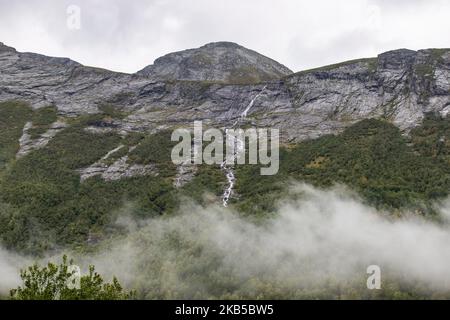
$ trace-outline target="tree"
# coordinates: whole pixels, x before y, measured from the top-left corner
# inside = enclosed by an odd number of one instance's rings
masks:
[[[76,270],[73,270],[73,260],[68,261],[67,256],[64,256],[61,264],[57,265],[50,262],[44,267],[35,264],[20,272],[23,285],[10,291],[10,298],[13,300],[122,300],[133,299],[135,296],[135,292],[125,292],[115,276],[111,283],[105,283],[102,277],[95,271],[95,267],[90,265],[88,275],[80,276],[77,280]]]

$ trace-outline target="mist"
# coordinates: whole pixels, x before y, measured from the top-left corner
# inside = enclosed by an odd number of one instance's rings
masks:
[[[8,294],[9,290],[20,284],[20,269],[25,267],[31,260],[25,258],[17,254],[12,253],[4,249],[0,248],[0,294]]]
[[[224,208],[219,205],[200,206],[189,200],[184,201],[178,214],[144,221],[137,221],[123,209],[117,223],[128,231],[122,237],[103,243],[101,251],[93,255],[75,256],[82,265],[94,264],[97,270],[107,278],[116,275],[125,287],[137,290],[138,297],[148,299],[257,298],[377,298],[382,293],[409,290],[430,296],[450,292],[450,227],[450,199],[435,205],[442,218],[430,220],[406,211],[399,217],[395,217],[389,212],[381,212],[367,205],[354,193],[341,186],[322,190],[303,184],[293,184],[287,192],[286,198],[279,202],[277,212],[272,216],[262,219],[249,218],[231,208]],[[17,283],[19,262],[27,261],[3,250],[0,254],[0,289],[9,288]],[[367,275],[366,270],[369,265],[378,265],[381,270],[382,290],[368,290],[366,286]]]

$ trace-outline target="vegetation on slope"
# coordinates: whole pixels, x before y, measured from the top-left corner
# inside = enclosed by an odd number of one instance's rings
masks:
[[[450,151],[449,136],[449,118],[444,119],[430,114],[424,121],[424,126],[412,131],[410,139],[401,135],[399,129],[387,122],[373,119],[363,120],[348,128],[341,135],[329,135],[313,140],[303,142],[297,145],[282,149],[280,153],[280,172],[274,176],[259,176],[259,168],[255,166],[242,166],[238,168],[236,187],[241,199],[235,203],[245,212],[261,212],[273,210],[277,199],[283,191],[283,183],[290,179],[304,181],[320,187],[327,187],[337,183],[342,183],[358,191],[368,203],[379,208],[398,209],[413,206],[427,212],[426,208],[432,201],[447,196],[450,190],[450,169],[448,155]]]
[[[52,106],[41,108],[33,112],[31,119],[33,126],[28,132],[31,136],[32,139],[38,138],[41,135],[46,132],[50,125],[57,120],[57,112],[56,107]]]
[[[205,191],[213,194],[212,201],[220,196],[225,186],[225,179],[220,168],[212,166],[200,166],[195,178],[180,190],[176,190],[172,183],[177,170],[170,160],[170,152],[173,144],[170,140],[170,132],[165,131],[149,136],[133,135],[123,138],[114,133],[95,134],[85,131],[84,127],[111,115],[96,115],[81,118],[72,122],[71,126],[60,133],[44,148],[33,152],[19,160],[10,162],[10,168],[4,172],[0,184],[0,235],[4,245],[35,253],[53,249],[56,242],[60,246],[82,247],[91,240],[104,238],[118,208],[129,202],[133,203],[132,213],[140,217],[149,217],[173,212],[177,207],[178,195],[185,195],[203,203]],[[284,194],[286,183],[291,179],[307,182],[320,187],[327,187],[337,183],[345,184],[358,191],[367,202],[380,208],[397,209],[413,207],[423,213],[430,212],[430,202],[446,196],[450,189],[449,142],[449,120],[430,115],[424,121],[424,125],[412,132],[409,140],[401,134],[397,128],[388,122],[372,119],[362,121],[350,127],[339,135],[330,135],[284,148],[280,151],[280,172],[274,176],[260,176],[258,166],[237,166],[237,197],[231,200],[241,211],[249,215],[259,215],[273,211],[279,198]],[[141,164],[155,163],[160,174],[156,177],[138,177],[106,182],[97,176],[82,183],[76,170],[90,165],[120,144],[138,146],[129,155],[129,162]],[[4,160],[13,158],[21,128],[29,117],[33,117],[32,112],[23,105],[14,103],[0,109],[11,120],[2,128],[4,132],[1,151]],[[43,114],[51,114],[48,109]]]
[[[28,105],[20,102],[10,102],[6,103],[0,103],[0,170],[2,170],[10,160],[14,158],[16,153],[19,148],[19,138],[21,137],[23,128],[26,122],[30,119],[32,112]]]
[[[163,177],[139,177],[110,182],[106,182],[96,176],[81,184],[79,173],[75,170],[91,165],[121,143],[127,144],[129,138],[122,138],[115,133],[95,134],[87,132],[83,129],[92,119],[84,117],[73,122],[72,126],[62,131],[44,148],[37,150],[18,160],[11,160],[17,148],[10,148],[18,138],[18,134],[10,134],[7,144],[2,145],[1,154],[7,154],[10,161],[10,168],[3,172],[3,176],[0,180],[0,236],[4,246],[35,254],[55,248],[55,243],[62,247],[68,246],[75,247],[86,245],[89,239],[97,239],[102,237],[106,228],[114,218],[114,212],[128,201],[136,204],[134,213],[144,217],[170,212],[176,203],[171,182]],[[22,126],[25,120],[19,122]]]
[[[223,192],[226,181],[223,173],[218,166],[199,166],[195,177],[178,191],[172,184],[177,170],[170,160],[170,152],[173,145],[166,130],[153,135],[133,134],[123,137],[113,133],[94,133],[84,130],[86,126],[100,124],[110,125],[122,115],[106,108],[103,114],[81,117],[70,121],[71,126],[57,134],[46,147],[32,152],[19,160],[14,160],[24,123],[34,121],[44,128],[55,120],[54,109],[48,108],[36,113],[24,104],[14,102],[0,105],[1,121],[0,154],[0,237],[2,245],[35,255],[50,250],[62,248],[86,250],[93,244],[120,233],[120,227],[113,224],[122,207],[126,207],[127,213],[139,219],[171,214],[178,208],[180,196],[187,196],[203,204],[217,200]],[[285,195],[286,186],[290,179],[304,181],[320,187],[327,187],[337,183],[345,184],[357,191],[368,203],[380,208],[399,210],[412,207],[422,213],[432,213],[431,202],[448,195],[450,188],[450,119],[429,114],[422,126],[414,129],[407,138],[389,122],[371,119],[354,124],[342,133],[283,147],[280,151],[280,172],[274,176],[260,176],[258,166],[236,166],[236,197],[231,201],[240,211],[251,217],[260,217],[275,210],[277,201]],[[129,155],[129,162],[140,164],[154,163],[160,172],[160,176],[128,178],[116,181],[105,181],[96,176],[81,183],[78,169],[91,165],[120,144],[137,147]],[[227,278],[226,274],[203,272],[214,268],[216,260],[198,261],[197,254],[204,250],[180,241],[175,238],[165,239],[180,251],[186,247],[186,274],[198,268],[199,272],[193,280],[213,284],[210,289],[217,293],[214,298],[254,298],[248,291],[231,293],[241,280]],[[315,292],[310,290],[290,292],[277,289],[276,284],[262,281],[256,287],[261,297],[272,298],[298,297],[305,298],[362,297],[368,294],[363,287],[358,292],[352,284],[340,288],[330,285],[328,292]],[[381,293],[367,296],[378,298],[392,297],[405,298],[415,297],[416,288],[400,288],[397,283],[388,281],[389,287]],[[150,293],[146,287],[147,298],[165,298],[167,293],[156,291]],[[127,148],[123,148],[113,157],[121,157]],[[188,297],[189,292],[181,292],[175,297]],[[158,269],[158,263],[149,267],[150,272]]]

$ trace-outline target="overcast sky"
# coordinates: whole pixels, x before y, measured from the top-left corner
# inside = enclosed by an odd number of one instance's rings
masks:
[[[435,47],[450,47],[450,1],[446,0],[328,0],[276,0],[74,0],[0,0],[0,41],[21,51],[30,51],[48,55],[69,57],[84,64],[125,72],[134,72],[153,62],[158,57],[170,52],[196,47],[215,41],[232,41],[259,52],[276,60],[296,71],[356,58],[375,56],[381,52],[398,48],[417,49]],[[67,14],[69,5],[76,5],[81,9],[79,30],[76,23],[76,13]]]

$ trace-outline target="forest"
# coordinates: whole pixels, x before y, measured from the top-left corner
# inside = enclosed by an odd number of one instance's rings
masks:
[[[19,159],[15,157],[24,125],[29,121],[33,121],[32,136],[39,136],[59,117],[52,106],[33,111],[27,104],[19,102],[0,103],[0,243],[3,248],[25,255],[44,258],[50,253],[69,251],[80,255],[94,253],[118,238],[128,237],[126,227],[116,224],[125,206],[128,215],[137,221],[147,221],[164,217],[177,217],[185,207],[186,198],[204,208],[219,202],[227,180],[219,166],[200,165],[193,179],[179,189],[172,184],[178,168],[169,160],[174,143],[170,139],[170,130],[151,134],[136,133],[124,136],[113,132],[99,134],[86,131],[85,127],[123,115],[105,106],[102,114],[63,119],[70,125],[58,134],[43,148],[33,151]],[[279,213],[280,201],[286,198],[292,183],[302,182],[326,190],[341,184],[356,192],[363,204],[391,214],[396,219],[402,219],[406,211],[439,224],[441,218],[436,211],[435,203],[448,197],[450,188],[450,118],[428,113],[421,125],[408,133],[403,133],[386,119],[368,119],[355,123],[339,134],[323,136],[317,139],[282,145],[280,152],[280,169],[277,175],[261,177],[259,165],[240,165],[236,167],[236,192],[230,203],[241,221],[261,223]],[[159,174],[151,177],[134,177],[107,182],[98,176],[82,181],[77,170],[92,164],[118,145],[137,146],[129,155],[128,162],[138,164],[155,164]],[[353,290],[353,286],[335,288],[320,293],[286,290],[272,283],[259,280],[260,297],[333,297],[337,295],[357,296],[366,294]],[[215,298],[234,297],[231,283],[222,282],[221,277],[228,276],[216,264],[216,257],[200,267],[218,271],[218,279],[206,279],[215,283]],[[403,288],[393,280],[391,287],[376,297],[416,297],[417,289],[408,287]],[[180,243],[174,233],[174,238],[164,245],[176,245],[193,253],[204,250],[201,246]],[[160,289],[152,292],[146,288],[140,288],[139,294],[148,298],[168,298]],[[201,270],[185,270],[187,276],[196,275]],[[237,296],[241,298],[252,298],[249,292]],[[188,263],[193,263],[190,257],[182,255]],[[122,156],[120,150],[111,160]],[[16,296],[27,295],[19,290]],[[226,286],[222,292],[220,285]],[[272,289],[266,286],[275,285]]]

